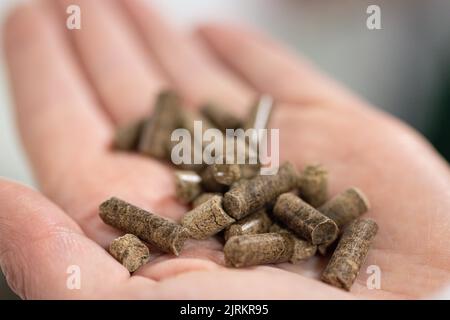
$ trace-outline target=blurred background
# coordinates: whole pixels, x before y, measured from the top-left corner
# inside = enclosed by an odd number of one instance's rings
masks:
[[[252,25],[265,31],[275,38],[307,56],[326,72],[375,105],[402,119],[424,134],[435,146],[443,156],[450,160],[450,0],[405,0],[387,1],[343,0],[339,1],[311,0],[198,0],[194,1],[172,0],[153,0],[154,6],[159,7],[163,15],[170,16],[178,26],[189,28],[201,21],[216,20],[233,21]],[[8,84],[5,63],[3,57],[0,61],[0,176],[19,181],[28,185],[35,186],[15,128],[13,107]],[[378,5],[381,9],[381,30],[369,30],[366,26],[368,5]],[[16,0],[0,0],[0,23],[2,24],[9,9],[20,1]],[[5,283],[0,273],[0,299],[15,299]]]

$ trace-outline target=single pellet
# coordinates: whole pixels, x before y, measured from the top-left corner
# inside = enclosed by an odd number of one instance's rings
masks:
[[[360,189],[352,187],[337,195],[317,209],[322,213],[334,221],[337,225],[341,231],[346,225],[370,209],[370,204],[368,199]]]
[[[272,222],[264,208],[253,213],[233,224],[226,228],[224,233],[224,237],[226,241],[233,236],[243,235],[248,234],[253,234],[264,233],[268,232]]]
[[[202,178],[202,183],[205,189],[208,191],[218,192],[223,191],[226,186],[229,186],[240,179],[240,166],[236,164],[214,164],[206,167],[203,171],[201,176]]]
[[[197,198],[196,197],[192,203],[193,208],[195,208],[202,204],[206,202],[210,199],[215,196],[224,196],[220,193],[202,193]]]
[[[133,151],[137,149],[139,141],[146,119],[140,119],[137,121],[135,121],[127,125],[118,128],[116,134],[114,143],[114,147],[119,150]]]
[[[226,214],[222,207],[222,196],[214,196],[209,200],[190,211],[185,214],[182,219],[181,224],[188,229],[192,238],[201,240],[213,236],[236,221],[233,218]]]
[[[325,203],[328,197],[328,174],[326,170],[320,165],[307,165],[300,175],[299,180],[299,194],[302,199],[309,204],[315,208],[320,206]]]
[[[292,231],[299,236],[315,245],[326,244],[330,243],[335,240],[338,234],[338,228],[335,222],[327,217],[292,193],[286,193],[279,196],[273,210],[274,216],[278,219]]]
[[[151,244],[162,251],[172,253],[175,255],[179,255],[185,241],[189,237],[189,233],[187,229],[177,224],[166,219],[146,211],[117,198],[114,197],[100,204],[100,217],[105,223],[125,232],[133,234],[137,236],[141,239]]]
[[[299,238],[293,233],[289,230],[280,226],[278,223],[275,223],[270,226],[269,232],[284,233],[288,235],[292,238],[293,244],[293,252],[291,258],[290,256],[289,262],[295,264],[310,258],[315,255],[317,250],[317,246],[310,243],[310,242],[303,240]]]
[[[223,202],[225,210],[228,214],[236,219],[240,219],[253,212],[263,207],[267,204],[274,200],[281,194],[294,189],[297,183],[297,173],[293,165],[289,163],[286,163],[280,167],[277,174],[273,175],[263,175],[255,177],[230,189],[224,196],[224,202]]]
[[[201,185],[202,181],[201,177],[194,171],[175,171],[176,194],[178,199],[185,203],[189,203],[193,201],[202,191]]]
[[[236,129],[242,127],[242,123],[241,120],[217,105],[216,104],[208,103],[201,108],[201,113],[207,118],[219,129],[224,132],[227,129]]]
[[[267,128],[273,110],[274,102],[274,98],[266,94],[261,96],[255,104],[251,108],[247,117],[247,119],[244,124],[244,129],[246,130],[250,128],[259,129],[263,129]]]
[[[224,251],[225,261],[227,265],[235,267],[242,267],[266,264],[270,264],[287,262],[291,258],[293,251],[293,245],[292,238],[286,234],[280,233],[264,233],[262,234],[254,234],[231,237],[226,243],[224,247]]]
[[[180,109],[180,98],[173,91],[163,91],[158,96],[155,105],[152,117],[147,120],[143,128],[139,144],[139,151],[144,154],[161,159],[170,159],[171,143],[171,135],[174,129],[178,128]]]
[[[354,282],[366,257],[372,241],[376,234],[378,229],[377,225],[373,220],[367,219],[358,219],[349,225],[344,232],[332,257],[322,275],[322,281],[343,289],[349,290]]]
[[[109,251],[114,258],[119,261],[122,265],[126,267],[130,273],[135,271],[144,264],[148,262],[150,256],[148,247],[137,237],[131,234],[126,234],[120,237],[113,240],[109,247]]]

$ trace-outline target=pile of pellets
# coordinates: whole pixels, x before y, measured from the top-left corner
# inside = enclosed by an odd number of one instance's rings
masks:
[[[328,195],[328,172],[320,165],[307,165],[299,174],[290,162],[281,165],[275,175],[260,175],[260,163],[242,165],[225,163],[208,165],[173,166],[178,200],[191,208],[181,219],[181,223],[177,223],[137,207],[123,200],[113,197],[100,205],[100,217],[106,223],[127,234],[112,241],[109,249],[111,254],[132,273],[149,260],[150,253],[147,244],[161,251],[178,256],[188,238],[201,240],[216,236],[223,238],[225,262],[227,266],[237,268],[268,264],[289,263],[296,264],[312,257],[317,254],[325,256],[332,252],[331,259],[320,277],[323,281],[337,287],[350,290],[367,255],[369,248],[378,228],[373,220],[360,218],[369,208],[369,201],[362,191],[352,187],[331,198]],[[173,91],[164,91],[157,97],[152,116],[119,129],[115,141],[115,147],[120,150],[134,152],[169,161],[172,147],[171,134],[175,128],[185,128],[192,132],[194,120],[201,120],[204,128],[218,128],[225,133],[225,129],[248,128],[260,129],[266,127],[272,110],[271,97],[264,96],[252,107],[247,120],[243,122],[219,107],[211,104],[206,105],[197,112],[182,108],[179,97]],[[256,123],[256,119],[266,119]]]

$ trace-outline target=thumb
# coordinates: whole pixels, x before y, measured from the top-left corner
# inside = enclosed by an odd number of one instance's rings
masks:
[[[11,288],[22,298],[43,299],[55,298],[60,299],[84,299],[95,296],[107,296],[118,282],[129,278],[128,272],[110,256],[107,252],[92,241],[84,236],[77,224],[61,211],[58,207],[36,192],[19,184],[0,179],[0,266]]]

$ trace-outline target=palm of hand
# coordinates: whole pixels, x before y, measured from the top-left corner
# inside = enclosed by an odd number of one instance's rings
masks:
[[[279,48],[256,35],[241,33],[221,27],[208,27],[203,32],[203,36],[218,55],[248,80],[257,91],[270,92],[279,102],[270,127],[280,128],[281,160],[290,160],[299,167],[311,162],[321,162],[330,170],[330,193],[335,194],[352,185],[361,187],[371,199],[372,207],[368,215],[376,220],[381,228],[368,258],[351,292],[347,293],[324,284],[317,279],[326,262],[318,256],[300,265],[263,266],[240,270],[223,268],[222,244],[216,239],[188,242],[181,256],[158,255],[130,277],[125,269],[102,249],[119,233],[101,222],[98,216],[98,205],[109,196],[117,196],[156,213],[177,220],[187,210],[175,201],[172,176],[169,168],[153,159],[111,151],[108,147],[112,134],[110,127],[99,120],[96,130],[74,123],[74,132],[66,131],[66,138],[78,133],[83,137],[83,128],[96,135],[91,142],[84,140],[83,156],[76,158],[76,164],[68,160],[79,153],[79,147],[66,149],[57,145],[51,150],[65,150],[51,164],[34,145],[33,137],[23,129],[24,139],[43,188],[50,198],[60,205],[79,225],[83,232],[53,204],[25,188],[5,183],[1,197],[16,199],[21,205],[4,200],[6,209],[17,212],[4,223],[6,234],[24,246],[17,253],[17,244],[8,246],[0,256],[13,287],[26,297],[110,298],[335,298],[370,297],[391,298],[420,296],[438,289],[450,276],[450,262],[448,258],[450,215],[445,211],[450,205],[445,193],[449,185],[448,168],[415,133],[389,117],[375,111]],[[194,63],[206,53],[191,44],[175,44],[187,61],[176,67],[182,70],[191,64],[200,68],[196,85],[185,81],[187,76],[171,70],[171,63],[160,57],[161,63],[190,101],[199,101],[210,95],[229,106],[242,105],[252,90],[213,62],[208,60],[202,68]],[[144,106],[125,112],[124,105],[137,93],[118,80],[126,88],[119,95],[106,84],[104,72],[87,70],[114,120],[122,123],[143,112]],[[82,272],[82,290],[66,290],[66,267],[73,264],[79,265]],[[382,273],[382,290],[367,290],[365,268],[370,265],[378,265]],[[35,16],[40,7],[24,9],[10,21],[10,33]],[[80,34],[75,42],[88,69],[94,58],[85,50],[92,40]],[[116,11],[99,7],[108,5],[78,1],[97,15]],[[32,258],[49,287],[43,288],[33,277],[30,264]],[[30,78],[30,74],[14,76],[18,71],[14,58],[10,58],[14,85],[21,89],[17,79]],[[149,27],[147,39],[156,53],[167,44],[157,42]],[[215,83],[226,83],[226,90],[202,89],[212,78]],[[134,87],[145,87],[147,78],[131,77]],[[126,6],[136,15],[141,4],[128,0]],[[116,96],[111,101],[104,95],[105,87]],[[19,108],[25,109],[26,99],[17,97]],[[141,101],[147,101],[150,95],[140,93]],[[44,90],[54,85],[49,78],[49,84],[42,84]],[[167,30],[166,37],[178,37]],[[21,126],[25,122],[18,109]],[[17,224],[22,226],[22,232],[16,232]],[[99,119],[90,115],[93,124]],[[158,30],[168,27],[158,24]]]

